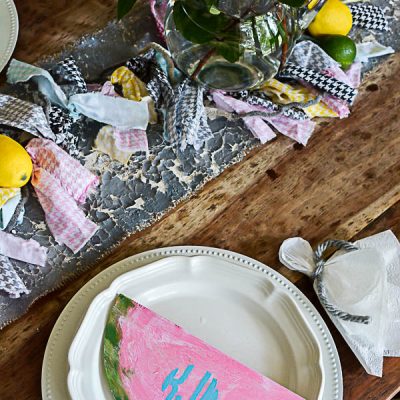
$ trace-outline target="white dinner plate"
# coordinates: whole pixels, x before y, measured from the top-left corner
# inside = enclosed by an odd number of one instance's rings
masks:
[[[15,47],[17,41],[18,33],[18,15],[13,0],[0,0],[0,72],[1,72],[11,57]]]
[[[273,270],[248,258],[227,251],[198,247],[181,247],[152,251],[123,260],[95,277],[77,293],[64,310],[54,328],[47,345],[42,372],[42,391],[44,399],[68,399],[67,381],[68,367],[66,363],[68,348],[73,340],[69,355],[70,369],[68,383],[73,399],[111,399],[102,370],[102,336],[109,307],[116,293],[126,294],[183,327],[188,331],[252,368],[275,380],[309,400],[337,400],[342,398],[342,381],[339,360],[333,341],[322,319],[314,308],[295,286]],[[187,257],[205,254],[206,257]],[[86,315],[79,328],[80,323],[86,311]],[[186,257],[171,257],[175,255],[182,255]]]

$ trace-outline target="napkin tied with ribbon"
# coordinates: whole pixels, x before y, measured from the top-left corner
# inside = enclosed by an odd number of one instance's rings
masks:
[[[391,231],[386,231],[376,235],[351,243],[340,241],[329,241],[321,244],[315,253],[309,243],[301,238],[292,238],[284,241],[279,252],[280,261],[287,267],[296,271],[301,272],[314,279],[314,287],[322,304],[335,325],[367,372],[372,375],[382,376],[384,356],[400,356],[400,243]],[[322,258],[322,252],[332,245],[341,248],[325,262]]]

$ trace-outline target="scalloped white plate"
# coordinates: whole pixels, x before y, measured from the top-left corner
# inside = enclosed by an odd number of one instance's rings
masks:
[[[314,308],[295,286],[273,270],[247,257],[221,250],[199,247],[180,247],[150,251],[121,261],[95,277],[78,292],[64,310],[54,328],[47,345],[42,372],[42,399],[69,399],[67,384],[67,352],[86,309],[87,314],[73,342],[69,357],[71,368],[68,380],[73,399],[111,399],[102,371],[101,354],[102,333],[108,309],[116,292],[121,291],[182,326],[192,333],[242,362],[297,392],[308,400],[342,400],[342,382],[340,364],[334,343],[322,319]],[[208,257],[194,257],[164,258],[174,255],[194,256],[203,255]],[[135,269],[152,262],[148,267]],[[261,271],[256,273],[250,269]]]
[[[0,0],[0,72],[1,72],[11,57],[15,47],[17,41],[18,33],[18,16],[16,8],[13,0]]]

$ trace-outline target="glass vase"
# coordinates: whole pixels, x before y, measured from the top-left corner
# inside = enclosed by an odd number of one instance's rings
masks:
[[[255,1],[239,0],[220,0],[217,7],[210,8],[210,17],[204,11],[204,5],[208,0],[178,0],[179,4],[170,0],[165,21],[165,32],[167,44],[173,58],[180,70],[200,83],[214,89],[236,91],[256,88],[269,79],[275,76],[285,64],[296,41],[302,34],[326,0],[311,0],[301,8],[290,7],[278,1],[264,0]],[[188,39],[193,36],[193,40]]]

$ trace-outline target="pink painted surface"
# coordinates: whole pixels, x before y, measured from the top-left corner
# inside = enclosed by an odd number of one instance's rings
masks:
[[[134,308],[129,309],[128,314],[119,320],[121,336],[119,356],[120,376],[125,390],[130,400],[164,400],[168,398],[176,399],[176,395],[170,397],[171,386],[162,392],[162,386],[165,379],[174,369],[179,368],[175,378],[180,378],[187,367],[192,364],[194,367],[187,379],[179,385],[179,389],[175,394],[183,400],[195,399],[200,400],[207,389],[209,381],[196,397],[191,397],[207,371],[217,380],[218,397],[205,397],[221,400],[260,400],[264,399],[273,400],[298,400],[302,398],[271,380],[248,368],[188,333],[178,326],[148,309],[136,303]]]

